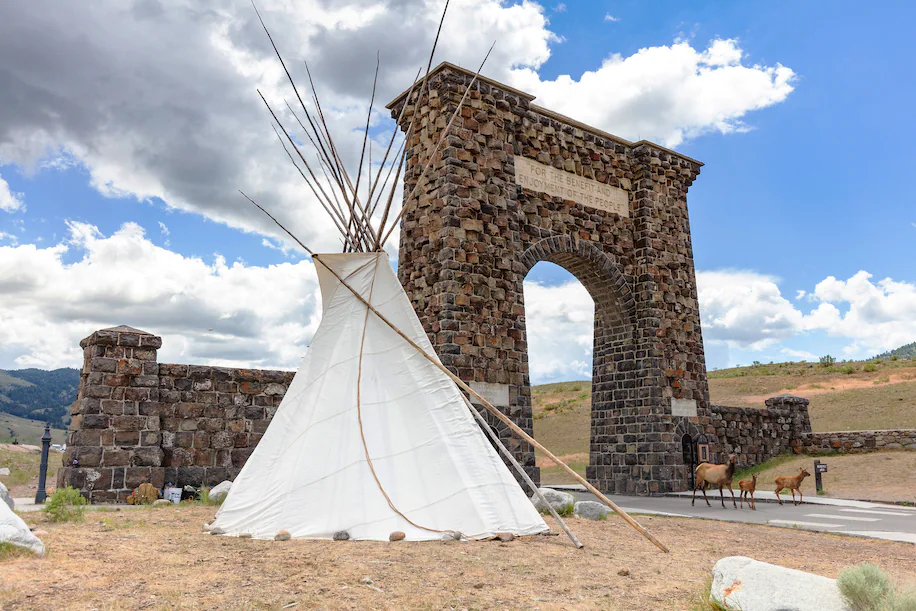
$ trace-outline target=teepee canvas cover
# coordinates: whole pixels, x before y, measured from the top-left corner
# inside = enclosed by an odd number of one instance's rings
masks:
[[[549,530],[473,418],[457,385],[366,307],[323,266],[327,266],[430,355],[435,353],[406,295],[383,252],[316,255],[324,315],[303,362],[268,429],[237,478],[212,527],[230,535],[249,533],[256,538],[273,538],[278,531],[288,530],[294,538],[328,539],[341,530],[358,540],[387,540],[393,531],[404,531],[407,540],[441,539],[446,531],[457,531],[469,538],[484,538],[503,531],[525,536]]]

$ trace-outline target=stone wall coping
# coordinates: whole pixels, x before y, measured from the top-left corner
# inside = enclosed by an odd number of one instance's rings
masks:
[[[556,112],[530,103],[537,97],[490,78],[480,75],[476,78],[481,81],[507,92],[518,96],[529,102],[529,108],[533,111],[578,128],[600,137],[612,140],[629,148],[633,149],[644,146],[675,156],[702,167],[704,163],[692,158],[647,140],[641,140],[633,142],[578,121]],[[448,62],[444,60],[428,74],[432,76],[446,69],[474,76],[475,72]],[[404,99],[410,90],[410,86],[386,105],[386,109],[392,110]]]
[[[80,342],[80,347],[85,348],[91,345],[104,345],[117,346],[140,347],[157,349],[161,348],[162,339],[154,334],[124,325],[97,330]]]
[[[779,406],[770,407],[766,406],[759,407],[739,406],[710,405],[711,410],[720,412],[727,411],[742,413],[764,414],[770,412],[790,414],[792,411],[789,407]]]

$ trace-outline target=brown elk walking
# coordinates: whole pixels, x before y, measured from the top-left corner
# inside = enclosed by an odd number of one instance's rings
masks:
[[[743,499],[748,498],[749,506],[752,510],[756,510],[754,495],[759,474],[753,474],[751,480],[740,480],[738,484],[741,491],[739,497],[742,510],[743,508]]]
[[[802,501],[802,494],[800,486],[804,478],[811,475],[805,468],[801,468],[798,476],[784,476],[776,477],[774,481],[777,487],[775,491],[779,505],[784,504],[778,494],[784,489],[790,489],[794,504],[797,505]],[[795,502],[795,492],[797,489],[799,493],[799,501]]]
[[[708,506],[711,506],[706,495],[706,491],[707,485],[718,486],[720,493],[720,499],[722,503],[722,507],[725,508],[724,499],[723,486],[727,486],[732,497],[734,508],[738,508],[734,495],[732,487],[732,481],[735,472],[737,460],[736,454],[729,455],[729,460],[727,465],[716,465],[708,463],[702,463],[696,467],[696,485],[693,492],[692,506],[695,502],[695,497],[697,489],[702,487],[703,496],[706,501]]]

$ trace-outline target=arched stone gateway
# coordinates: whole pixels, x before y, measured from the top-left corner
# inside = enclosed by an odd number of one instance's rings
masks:
[[[445,62],[429,76],[429,95],[411,102],[402,120],[402,129],[414,121],[405,170],[405,198],[422,179],[417,195],[407,202],[400,235],[399,276],[444,364],[486,396],[530,434],[532,427],[523,280],[535,263],[548,260],[565,268],[581,281],[595,302],[591,438],[587,478],[604,491],[651,494],[687,489],[689,480],[682,450],[682,435],[708,429],[710,409],[686,198],[687,191],[703,164],[646,141],[632,143],[531,104],[534,97],[486,78],[479,79],[425,176],[421,176],[430,154],[474,74]],[[492,418],[488,419],[534,479],[540,479],[532,450]],[[406,101],[406,92],[389,105],[395,118]]]

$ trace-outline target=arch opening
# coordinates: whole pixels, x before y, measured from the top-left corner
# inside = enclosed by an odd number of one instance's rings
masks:
[[[524,326],[527,330],[527,354],[524,359],[526,381],[530,386],[534,436],[592,483],[617,478],[621,489],[626,489],[630,469],[638,468],[637,447],[618,433],[628,418],[635,417],[635,349],[632,320],[620,290],[619,274],[600,251],[593,253],[545,251],[529,269],[524,284]],[[543,483],[573,483],[574,479],[560,467],[536,453]]]

